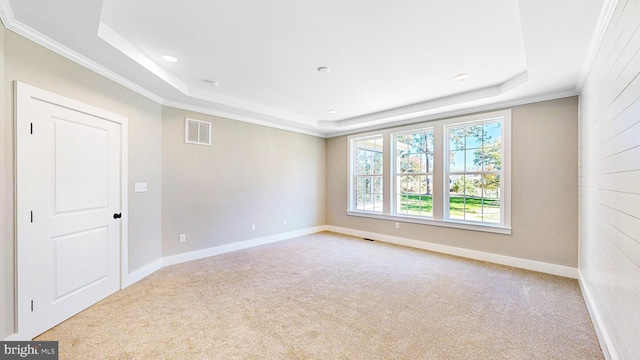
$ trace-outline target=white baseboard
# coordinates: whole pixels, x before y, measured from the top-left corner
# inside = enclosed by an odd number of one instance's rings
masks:
[[[593,294],[590,288],[583,279],[582,273],[579,271],[578,282],[590,316],[603,353],[606,360],[616,360],[620,358],[614,348],[607,345],[612,344],[610,335],[606,329],[600,325],[603,323],[602,316],[598,308],[593,301]]]
[[[25,338],[18,333],[13,333],[15,334],[10,335],[3,340],[6,341],[30,341],[33,339],[29,338]]]
[[[578,270],[575,268],[559,265],[501,255],[439,244],[376,233],[333,226],[327,226],[328,231],[364,238],[431,251],[452,255],[483,261],[550,274],[576,279],[578,278]]]
[[[249,248],[276,242],[327,230],[326,226],[319,226],[290,232],[273,235],[209,248],[170,256],[164,257],[142,267],[127,275],[123,281],[122,287],[123,289],[139,281],[164,267],[217,255]]]
[[[578,279],[585,299],[605,355],[608,360],[618,358],[611,356],[606,345],[607,334],[597,325],[600,318],[599,314],[591,302],[589,289],[581,280],[578,269],[559,265],[512,257],[415,240],[364,231],[326,225],[279,234],[209,248],[191,252],[164,257],[142,267],[129,274],[123,282],[123,289],[150,275],[163,267],[213,256],[267,244],[324,231],[328,231],[400,245],[488,262],[571,278]],[[22,341],[31,339],[24,339],[17,333],[7,337],[4,341]]]
[[[158,259],[149,264],[146,265],[138,269],[133,272],[128,274],[123,281],[122,288],[123,289],[139,281],[155,272],[163,267],[162,259]]]
[[[279,234],[228,244],[180,254],[164,257],[162,260],[163,267],[213,256],[240,250],[276,242],[297,237],[319,232],[326,230],[326,226],[320,226],[316,227],[310,228]]]
[[[163,267],[217,255],[249,248],[272,243],[328,230],[326,226],[319,226],[253,239],[209,248],[191,252],[164,257],[156,260],[130,273],[123,279],[122,288],[123,289],[139,281],[155,272]],[[30,338],[25,338],[18,333],[14,333],[5,338],[4,341],[30,341]]]

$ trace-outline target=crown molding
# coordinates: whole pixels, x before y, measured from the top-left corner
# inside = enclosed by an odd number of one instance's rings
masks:
[[[161,105],[169,107],[172,107],[183,110],[195,112],[207,115],[215,116],[238,121],[259,125],[267,127],[299,133],[316,137],[324,138],[328,137],[327,134],[323,133],[306,130],[290,126],[283,125],[264,120],[260,120],[256,117],[242,116],[240,115],[205,107],[197,106],[175,101],[166,101]]]
[[[164,102],[163,98],[134,83],[127,79],[83,56],[50,38],[45,36],[29,27],[26,26],[15,19],[8,0],[0,0],[0,18],[7,29],[16,33],[76,63],[111,80],[159,104]]]
[[[182,93],[186,95],[188,94],[188,87],[185,83],[154,61],[106,24],[100,21],[98,27],[97,36],[113,47],[118,50],[149,71],[156,76]]]
[[[584,63],[583,63],[579,73],[575,88],[578,93],[582,91],[583,88],[599,49],[607,29],[618,3],[618,0],[605,0],[602,7],[594,32],[591,39]]]
[[[392,128],[436,120],[490,111],[498,110],[510,107],[536,103],[546,101],[560,99],[580,95],[576,90],[564,91],[512,100],[498,103],[472,107],[466,107],[456,110],[440,112],[424,116],[419,116],[401,121],[399,121],[361,128],[349,130],[331,132],[325,135],[326,138],[330,138],[361,133],[387,128]]]
[[[437,111],[437,109],[478,100],[484,99],[501,95],[529,81],[528,71],[525,70],[501,83],[466,92],[451,95],[435,99],[428,100],[378,112],[336,121],[318,121],[319,126],[328,130],[337,130],[363,126],[373,126],[387,124],[394,118],[405,119],[413,114],[420,116],[419,114],[428,111]]]

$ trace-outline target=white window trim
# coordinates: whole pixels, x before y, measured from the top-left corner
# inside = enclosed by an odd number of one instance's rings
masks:
[[[500,204],[500,216],[502,223],[496,225],[501,226],[505,225],[510,226],[510,216],[508,219],[506,215],[510,215],[510,209],[505,209],[510,202],[506,200],[504,196],[505,192],[505,188],[504,180],[506,172],[510,170],[510,159],[506,168],[502,163],[500,174],[501,175]],[[505,121],[506,117],[502,117],[501,138],[503,142],[501,146],[502,159],[510,155],[511,147],[511,143],[510,136],[505,136],[505,134],[510,134],[510,122]],[[498,119],[494,117],[485,120],[458,122],[443,125],[444,137],[446,138],[450,128],[457,127],[461,125],[467,126],[472,125],[481,125],[494,122]],[[450,156],[445,156],[443,173],[445,181],[451,173],[450,168]],[[444,218],[450,221],[457,221],[450,218],[449,207],[444,207]],[[450,153],[450,141],[444,141],[445,150],[445,154]],[[444,191],[444,203],[448,203],[450,198],[450,192]],[[470,223],[487,224],[471,220],[460,220],[461,222]],[[469,173],[467,170],[459,173]]]
[[[401,127],[375,131],[348,136],[349,158],[347,172],[349,176],[348,187],[348,193],[349,197],[347,215],[379,219],[384,220],[437,226],[504,234],[511,234],[511,109],[419,123]],[[445,133],[446,127],[455,124],[479,122],[490,122],[494,120],[502,120],[502,149],[503,153],[502,166],[504,172],[502,180],[501,199],[501,224],[495,224],[447,219],[445,215],[445,198],[448,199],[448,192],[443,190],[443,185],[448,172],[448,156],[443,155],[448,149],[449,144],[444,140],[448,137]],[[394,200],[390,188],[394,183],[390,161],[394,161],[392,145],[393,135],[400,133],[424,129],[432,128],[434,133],[434,163],[433,172],[434,176],[433,207],[433,217],[419,217],[394,213]],[[384,213],[378,213],[355,210],[353,194],[353,148],[354,140],[382,135],[384,140],[384,168],[383,173],[384,195]]]
[[[355,140],[361,140],[381,137],[383,141],[383,164],[382,181],[383,191],[386,192],[388,187],[384,186],[387,182],[385,178],[385,174],[387,170],[387,160],[384,158],[387,145],[385,138],[381,133],[375,132],[360,136],[354,136],[349,138],[349,159],[348,164],[349,168],[348,172],[349,176],[348,187],[348,194],[349,198],[348,205],[348,209],[355,209],[357,206],[355,197],[357,185],[355,179],[355,175],[353,172],[354,166],[355,144]],[[383,212],[360,210],[355,210],[359,213],[368,214],[381,214],[385,211],[383,208]]]
[[[396,137],[399,135],[418,132],[434,132],[434,128],[431,126],[424,126],[413,129],[407,129],[400,131],[395,131],[390,134],[390,149],[391,151],[390,156],[393,166],[390,162],[390,169],[391,170],[389,185],[391,194],[389,204],[390,202],[390,213],[396,216],[407,217],[419,219],[433,219],[433,216],[413,216],[405,214],[401,214],[397,213],[397,200],[398,196],[396,183],[398,175],[412,175],[410,174],[400,174],[396,166],[397,162],[396,143]],[[432,164],[432,171],[430,172],[417,174],[420,175],[435,176],[435,164]],[[435,152],[433,148],[434,154],[434,162],[435,160]],[[434,184],[431,184],[432,188],[434,188]],[[435,145],[435,138],[434,143]]]

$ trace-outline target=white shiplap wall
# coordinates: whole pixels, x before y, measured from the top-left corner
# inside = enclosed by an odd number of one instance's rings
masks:
[[[609,353],[612,359],[640,359],[640,0],[619,0],[613,13],[583,88],[580,100],[580,274],[587,301],[590,305]]]

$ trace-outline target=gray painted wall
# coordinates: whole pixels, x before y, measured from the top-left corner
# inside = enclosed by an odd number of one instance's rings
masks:
[[[10,112],[7,108],[5,90],[5,74],[4,70],[5,54],[5,28],[0,25],[0,85],[0,112],[1,116],[0,123],[0,339],[3,339],[14,331],[14,293],[13,289],[14,283],[14,253],[13,249],[14,227],[13,184],[14,179],[13,127],[13,120]]]
[[[0,279],[3,279],[0,313],[0,340],[14,332],[14,290],[14,230],[13,226],[14,212],[14,201],[13,197],[14,181],[13,100],[14,96],[13,83],[18,80],[67,97],[122,115],[129,119],[128,163],[129,183],[129,270],[132,271],[161,257],[160,233],[161,213],[161,117],[162,106],[119,85],[20,36],[3,28],[4,40],[4,81],[2,85],[4,110],[2,120],[2,197],[2,264],[0,268]],[[133,184],[136,180],[149,182],[149,192],[142,194],[133,194]]]
[[[318,226],[325,225],[325,140],[311,136],[165,107],[162,119],[162,181],[163,185],[162,214],[162,254],[167,256],[250,239]],[[184,140],[184,125],[185,117],[212,122],[212,146],[186,144]],[[178,238],[181,233],[187,234],[187,242],[179,243]],[[256,224],[256,230],[251,230],[251,224]],[[286,217],[287,225],[282,224]]]
[[[577,267],[578,242],[577,229],[577,197],[578,191],[577,158],[577,96],[562,99],[512,107],[512,235],[504,235],[408,223],[402,223],[400,229],[395,229],[393,221],[374,219],[347,215],[347,173],[348,149],[346,136],[327,139],[327,224],[342,227],[498,254],[573,267]]]

